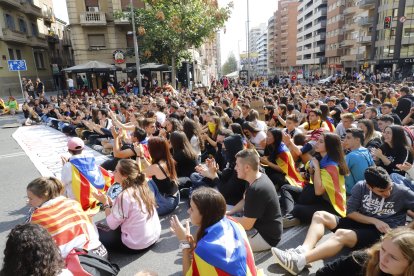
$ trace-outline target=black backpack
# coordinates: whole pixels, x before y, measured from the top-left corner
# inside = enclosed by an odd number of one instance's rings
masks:
[[[79,260],[81,266],[84,271],[83,271],[78,274],[82,274],[86,275],[89,274],[95,276],[113,276],[119,273],[120,269],[118,265],[110,262],[104,258],[92,253],[85,250],[79,248],[75,248],[73,254],[77,256]],[[71,270],[68,266],[72,273],[76,272]]]

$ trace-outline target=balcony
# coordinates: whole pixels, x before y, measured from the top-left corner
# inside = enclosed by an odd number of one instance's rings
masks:
[[[24,12],[28,15],[31,15],[37,18],[42,18],[43,16],[41,8],[37,6],[33,3],[33,0],[25,0],[27,1],[23,3],[23,8]]]
[[[27,34],[16,31],[15,31],[5,28],[2,29],[3,33],[3,37],[2,38],[4,41],[17,43],[22,44],[27,44],[28,40],[27,39]]]
[[[0,4],[4,4],[9,6],[11,7],[18,8],[22,8],[21,1],[13,0],[0,0]]]
[[[316,41],[325,40],[326,36],[326,34],[325,33],[322,33],[317,35],[314,37],[315,42]]]
[[[367,9],[374,8],[375,4],[376,1],[374,0],[360,0],[357,4],[358,7],[362,9]]]
[[[345,40],[341,42],[340,41],[339,47],[341,48],[353,46],[355,44],[355,40],[351,39],[347,39]]]
[[[353,23],[351,24],[345,24],[344,29],[346,30],[344,31],[349,31],[357,29],[357,25]]]
[[[373,18],[369,17],[362,17],[357,20],[357,24],[360,26],[368,26],[373,24]]]
[[[37,48],[48,48],[48,43],[46,39],[45,35],[41,34],[36,35],[38,36],[31,36],[28,38],[29,42],[30,43],[32,47]]]
[[[127,12],[123,12],[123,16],[118,18],[114,18],[114,23],[118,25],[129,25],[131,24],[129,20],[129,13]]]
[[[356,61],[360,59],[363,59],[364,58],[363,54],[351,54],[343,56],[340,58],[341,62],[352,61]]]
[[[54,15],[52,9],[48,9],[46,10],[42,10],[42,14],[44,21],[48,23],[52,23],[54,20]]]
[[[357,10],[358,8],[355,6],[351,6],[346,8],[345,8],[343,12],[344,15],[349,15],[354,14]]]
[[[317,53],[326,51],[325,50],[325,45],[320,45],[322,46],[318,46],[314,48],[314,52]]]
[[[370,36],[362,36],[358,38],[358,42],[362,44],[367,44],[371,43],[372,39],[372,37]]]
[[[325,52],[325,56],[328,57],[335,57],[340,56],[342,55],[342,51],[339,49],[334,49],[330,50],[326,50]]]
[[[324,16],[328,15],[327,14],[327,8],[321,8],[314,13],[314,17],[318,18]]]
[[[49,43],[54,44],[59,43],[59,36],[55,34],[52,32],[51,32],[47,35],[47,39]]]
[[[80,14],[80,24],[83,26],[104,26],[107,24],[106,17],[104,12],[85,12]]]

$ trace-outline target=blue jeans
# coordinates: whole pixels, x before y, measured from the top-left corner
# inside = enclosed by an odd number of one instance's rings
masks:
[[[159,192],[158,188],[155,183],[151,178],[148,182],[149,187],[154,194],[156,200],[157,206],[157,212],[159,216],[161,216],[166,215],[174,211],[178,205],[180,201],[180,197],[179,192],[177,192],[177,196],[172,196],[164,195]]]
[[[414,181],[412,181],[401,175],[397,173],[391,173],[390,176],[393,182],[397,184],[402,184],[409,188],[410,190],[414,191]]]

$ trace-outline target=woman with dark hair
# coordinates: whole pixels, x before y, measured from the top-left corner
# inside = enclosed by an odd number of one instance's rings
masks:
[[[260,130],[254,126],[252,122],[245,122],[242,127],[243,127],[243,131],[248,138],[249,140],[248,147],[252,147],[256,149],[256,150],[263,151],[266,145],[266,132]]]
[[[346,164],[343,150],[340,138],[337,134],[327,133],[322,133],[314,147],[316,153],[307,166],[310,176],[309,183],[302,188],[289,185],[282,186],[281,193],[281,208],[285,215],[284,222],[284,227],[291,226],[299,223],[294,218],[300,219],[300,222],[310,223],[314,212],[323,210],[342,217],[346,216],[346,195],[345,180],[344,176],[349,174],[349,170]]]
[[[266,123],[270,123],[268,122],[273,118],[274,110],[274,106],[270,105],[268,105],[264,107],[265,121]]]
[[[244,133],[241,125],[237,123],[232,123],[234,124],[230,124],[230,128],[233,133],[234,134],[238,134],[242,137],[243,141],[243,145],[246,146],[248,140]]]
[[[214,155],[216,154],[217,144],[216,140],[219,132],[223,129],[223,127],[220,118],[213,112],[208,112],[206,115],[206,120],[207,124],[203,127],[202,133],[203,133],[201,136],[205,144],[205,148],[202,154],[201,161],[203,162],[211,155],[215,156]]]
[[[368,149],[379,148],[381,145],[381,134],[377,131],[374,129],[374,125],[372,121],[367,119],[363,119],[363,120],[358,121],[358,128],[362,129],[364,133],[364,139],[363,146]]]
[[[383,133],[383,137],[384,143],[377,149],[372,149],[371,151],[375,161],[377,165],[385,168],[389,174],[393,173],[397,173],[403,175],[406,173],[400,170],[396,165],[399,164],[404,164],[405,162],[412,163],[413,159],[412,155],[408,147],[408,144],[404,129],[403,127],[396,125],[392,125],[385,128]]]
[[[161,227],[158,215],[156,212],[156,202],[153,194],[146,182],[146,176],[141,171],[137,162],[130,159],[121,159],[118,163],[114,172],[114,180],[122,185],[122,192],[117,196],[113,204],[107,196],[102,194],[94,194],[95,198],[101,202],[106,216],[107,225],[98,224],[98,230],[101,242],[109,249],[117,250],[121,252],[138,253],[153,245],[159,239]]]
[[[180,131],[182,130],[182,126],[180,121],[175,118],[171,117],[170,117],[166,119],[165,124],[165,129],[161,130],[160,132],[160,136],[165,137],[163,138],[169,139],[170,136],[172,132],[176,131]]]
[[[202,150],[204,150],[204,142],[201,136],[199,128],[196,122],[190,119],[186,118],[183,121],[183,130],[193,149],[197,155],[198,160],[200,160]]]
[[[39,177],[28,184],[27,189],[28,204],[34,209],[28,221],[34,224],[38,224],[44,227],[51,234],[60,250],[63,258],[65,258],[73,248],[83,248],[88,250],[103,257],[107,257],[107,253],[106,249],[99,240],[99,237],[95,230],[87,213],[83,211],[82,207],[77,201],[69,199],[63,196],[64,188],[64,184],[56,178],[52,177]]]
[[[326,123],[328,127],[330,132],[335,132],[334,118],[329,117],[329,108],[327,104],[322,104],[319,106],[321,113],[321,120]],[[338,124],[340,120],[341,119],[339,119]],[[340,115],[339,113],[338,115]]]
[[[264,153],[264,156],[260,158],[261,164],[265,166],[265,171],[268,176],[276,187],[278,191],[283,185],[288,184],[299,187],[303,186],[303,180],[296,168],[294,162],[293,158],[289,150],[286,146],[282,141],[282,137],[283,135],[282,130],[276,128],[272,128],[267,131],[266,146]]]
[[[357,275],[378,276],[387,275],[400,276],[398,275],[411,276],[414,274],[414,231],[411,224],[411,228],[405,227],[401,227],[393,229],[385,234],[380,241],[369,248],[359,251],[354,251],[349,255],[338,259],[326,265],[316,272],[316,276],[328,276],[335,275],[340,276]]]
[[[20,275],[43,276],[68,276],[73,274],[66,269],[65,268],[65,263],[60,254],[60,252],[53,239],[46,229],[39,225],[33,224],[24,224],[15,226],[8,235],[4,252],[3,266],[0,272],[0,276]]]
[[[180,248],[183,254],[183,259],[182,263],[184,275],[211,275],[219,273],[225,275],[257,275],[256,269],[252,252],[248,242],[246,234],[243,228],[240,224],[225,216],[226,210],[226,202],[223,196],[217,191],[211,188],[202,187],[194,191],[191,197],[189,212],[191,223],[199,227],[195,238],[191,235],[188,220],[187,220],[185,229],[175,214],[170,221],[172,231],[177,237],[180,242]],[[227,257],[230,250],[232,256]]]
[[[148,148],[151,159],[151,164],[143,155],[144,153],[138,144],[134,144],[134,149],[137,155],[137,161],[143,169],[143,173],[148,177],[152,179],[148,181],[149,187],[154,193],[157,204],[157,211],[160,216],[168,214],[175,210],[180,200],[178,189],[178,181],[175,166],[175,162],[170,152],[167,140],[161,137],[154,136],[149,139],[148,144]]]
[[[195,172],[195,168],[198,164],[198,157],[191,145],[184,132],[180,131],[173,131],[170,136],[170,142],[172,149],[172,154],[175,161],[175,166],[178,179],[182,177],[189,178],[191,174]]]

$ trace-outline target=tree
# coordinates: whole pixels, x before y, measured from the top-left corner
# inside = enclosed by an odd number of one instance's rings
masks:
[[[226,75],[235,71],[237,71],[238,65],[237,61],[233,52],[231,52],[228,57],[226,61],[223,65],[222,67],[222,71],[223,75]]]
[[[166,64],[170,63],[173,69],[172,76],[173,85],[175,86],[176,67],[184,59],[190,60],[190,55],[187,50],[193,47],[198,48],[208,39],[212,39],[217,31],[222,28],[230,16],[230,11],[233,6],[232,2],[225,7],[218,8],[216,0],[144,0],[147,8],[141,9],[134,9],[137,31],[139,38],[140,50],[144,61],[153,61]],[[126,14],[118,13],[117,17],[124,16]]]

